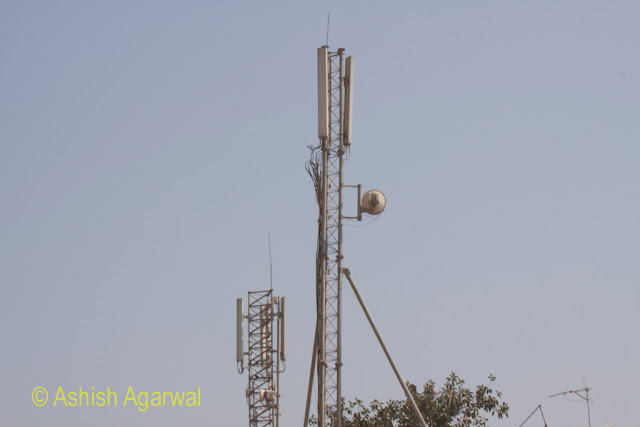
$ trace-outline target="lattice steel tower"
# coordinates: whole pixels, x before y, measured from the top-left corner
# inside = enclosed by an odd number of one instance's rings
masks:
[[[245,370],[244,357],[247,356],[247,365],[249,376],[246,396],[249,409],[249,427],[279,427],[280,405],[280,396],[279,379],[280,373],[284,371],[281,366],[286,358],[285,347],[285,297],[275,297],[272,290],[248,292],[248,311],[245,317],[243,313],[243,299],[237,299],[237,340],[236,357],[240,374]],[[248,319],[248,352],[243,351],[244,318]]]
[[[351,79],[353,66],[352,57],[344,58],[344,48],[331,53],[326,45],[318,49],[318,127],[319,145],[311,148],[312,152],[307,168],[314,181],[319,209],[318,243],[316,264],[317,320],[314,355],[317,359],[318,397],[318,420],[320,426],[333,425],[340,426],[341,416],[336,417],[335,424],[330,421],[337,414],[341,414],[341,373],[342,359],[341,348],[342,240],[343,170],[345,154],[350,144],[351,94]]]
[[[379,215],[386,207],[386,197],[378,190],[370,190],[361,195],[361,185],[346,185],[343,181],[344,162],[351,145],[351,129],[353,90],[353,57],[344,58],[344,49],[340,48],[335,52],[330,52],[327,45],[318,49],[318,126],[319,145],[310,147],[311,155],[306,167],[314,183],[319,210],[318,231],[318,242],[316,258],[316,286],[317,318],[304,421],[304,427],[308,425],[314,377],[317,377],[318,418],[317,425],[323,427],[342,427],[342,395],[341,384],[342,350],[341,334],[342,320],[342,275],[347,278],[407,398],[417,423],[423,427],[427,426],[378,329],[348,269],[343,268],[342,227],[344,218],[362,220],[362,214]],[[345,187],[357,187],[357,216],[343,216],[343,191]]]

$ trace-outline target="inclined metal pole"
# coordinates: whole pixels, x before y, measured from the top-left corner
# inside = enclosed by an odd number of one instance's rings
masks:
[[[525,420],[521,423],[519,427],[521,427],[534,415],[536,411],[540,410],[545,426],[546,427],[547,427],[546,421],[544,418],[543,412],[542,411],[541,404],[539,404]]]
[[[428,427],[421,414],[411,394],[391,356],[364,301],[361,296],[348,268],[344,268],[343,273],[351,285],[354,292],[382,348],[410,404],[416,416],[419,420],[422,427]]]
[[[309,417],[311,398],[315,373],[314,371],[316,366],[317,349],[318,339],[318,321],[316,321],[316,326],[314,336],[314,341],[311,364],[307,394],[304,421],[303,427],[307,427],[309,423]]]

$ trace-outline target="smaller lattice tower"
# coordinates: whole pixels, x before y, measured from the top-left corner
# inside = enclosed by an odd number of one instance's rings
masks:
[[[236,358],[239,372],[243,373],[246,368],[249,374],[246,396],[249,409],[249,427],[278,427],[280,414],[280,394],[279,381],[280,373],[284,372],[284,363],[286,359],[285,344],[285,316],[286,298],[273,296],[273,289],[263,291],[248,292],[248,310],[245,316],[242,297],[237,299],[237,335]],[[247,319],[248,351],[244,351],[244,319]]]

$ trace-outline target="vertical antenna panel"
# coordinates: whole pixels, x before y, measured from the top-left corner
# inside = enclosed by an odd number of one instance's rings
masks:
[[[328,48],[325,46],[317,49],[318,57],[318,138],[328,138],[328,120],[329,116],[328,107],[329,100],[328,87]]]
[[[237,310],[237,314],[236,318],[237,322],[236,339],[236,358],[237,362],[241,362],[243,359],[243,343],[244,339],[243,334],[243,302],[242,298],[238,298],[236,306]]]
[[[280,346],[281,358],[283,361],[286,360],[286,327],[285,323],[286,315],[286,297],[280,297],[280,329],[279,333],[280,339]]]
[[[268,312],[271,304],[268,297],[266,301],[260,308],[260,353],[262,361],[262,366],[267,367],[269,363],[271,352],[271,347],[269,342],[270,332],[269,328],[270,324],[268,316]]]
[[[352,120],[352,115],[353,107],[352,109],[353,93],[353,56],[346,57],[345,66],[345,88],[343,127],[343,140],[345,145],[350,145],[351,143],[352,128],[351,124]]]

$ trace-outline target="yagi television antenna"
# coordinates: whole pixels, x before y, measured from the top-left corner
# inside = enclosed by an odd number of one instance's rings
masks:
[[[586,386],[581,389],[570,390],[554,394],[549,396],[549,398],[560,396],[566,396],[570,394],[574,394],[578,396],[586,402],[588,418],[588,426],[591,427],[590,416],[590,399],[592,402],[589,391],[592,389]],[[584,379],[583,382],[584,383]]]

